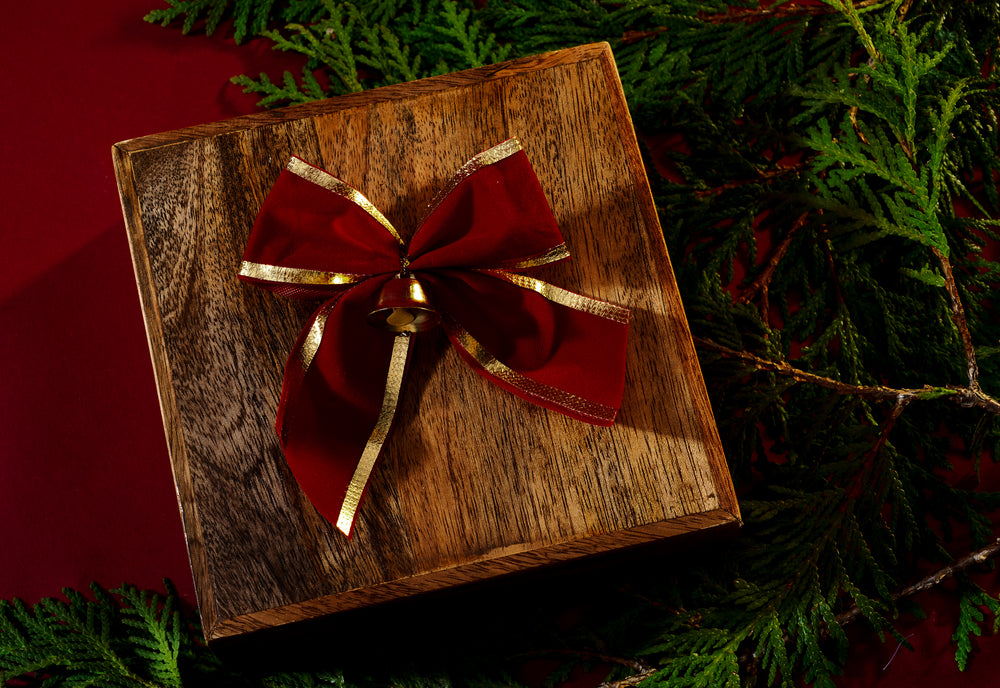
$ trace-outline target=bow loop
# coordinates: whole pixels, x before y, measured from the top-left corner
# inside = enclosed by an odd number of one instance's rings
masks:
[[[297,158],[292,158],[278,178],[260,210],[249,240],[239,274],[242,278],[286,296],[301,297],[329,296],[331,288],[362,282],[368,275],[400,270],[403,243],[396,229],[360,192],[338,178]]]
[[[536,279],[502,271],[446,270],[428,275],[427,282],[435,301],[446,315],[445,327],[453,346],[475,371],[490,381],[522,398],[549,409],[592,424],[611,425],[615,419],[624,389],[625,345],[629,313],[626,309],[564,290]]]
[[[569,258],[569,254],[541,187],[519,141],[515,137],[476,156],[463,165],[431,203],[423,221],[411,240],[409,250],[410,267],[415,270],[452,267],[471,268],[525,268]]]
[[[431,204],[406,253],[396,229],[357,189],[295,157],[279,176],[253,227],[239,278],[287,296],[321,296],[327,299],[302,331],[288,359],[276,425],[290,468],[316,509],[348,536],[396,411],[416,327],[402,321],[427,311],[440,318],[456,351],[482,377],[528,401],[595,425],[612,425],[622,398],[629,310],[555,287],[518,271],[570,257],[543,192],[518,139],[511,139],[470,159]],[[427,289],[431,299],[398,293],[405,279]],[[368,326],[372,322],[393,325],[386,330]]]

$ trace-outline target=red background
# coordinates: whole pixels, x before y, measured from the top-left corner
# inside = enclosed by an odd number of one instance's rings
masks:
[[[162,588],[162,577],[170,577],[189,602],[194,595],[111,159],[111,145],[124,139],[253,112],[256,100],[227,81],[232,74],[268,72],[273,76],[302,63],[297,57],[273,52],[263,40],[236,47],[230,36],[188,36],[141,21],[156,0],[107,0],[97,9],[93,4],[22,2],[6,8],[8,32],[2,47],[0,78],[6,130],[0,196],[3,212],[3,251],[0,260],[0,525],[0,598],[20,597],[31,603],[66,586],[84,590],[92,580],[112,588],[126,581],[148,588]],[[998,685],[995,638],[984,639],[968,673],[956,671],[949,639],[954,627],[955,602],[945,589],[918,598],[931,613],[927,621],[900,619],[898,626],[917,651],[901,650],[884,671],[897,642],[881,643],[858,623],[852,631],[855,644],[844,685]]]
[[[18,596],[30,601],[58,593],[64,585],[84,590],[93,579],[110,588],[127,581],[143,587],[161,588],[164,575],[170,577],[189,600],[193,590],[111,156],[111,146],[121,140],[253,112],[257,99],[227,81],[233,75],[301,64],[294,56],[273,52],[263,40],[237,48],[231,38],[189,36],[142,21],[157,0],[107,0],[99,4],[20,2],[6,8],[9,30],[3,46],[0,92],[4,93],[4,159],[1,189],[4,229],[0,276],[0,361],[0,553],[0,598]]]

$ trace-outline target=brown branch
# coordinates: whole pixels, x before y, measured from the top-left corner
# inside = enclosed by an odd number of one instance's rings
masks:
[[[870,145],[870,143],[859,126],[857,116],[860,108],[856,105],[850,108],[849,113],[849,118],[856,135],[860,141],[866,145]],[[866,83],[868,79],[866,76]],[[909,159],[911,156],[907,155]]]
[[[958,292],[957,285],[948,256],[935,247],[933,252],[940,262],[951,307],[951,317],[960,335],[967,362],[967,371],[969,382],[969,389],[975,392],[980,392],[978,368],[975,352],[962,303]]]
[[[905,0],[900,7],[898,11],[898,17],[901,22],[906,16],[912,4],[913,0]]]
[[[727,358],[745,361],[752,364],[759,370],[776,373],[804,383],[813,384],[830,390],[838,394],[859,396],[898,403],[924,398],[934,398],[942,396],[965,407],[976,407],[1000,416],[1000,402],[985,394],[981,390],[964,387],[953,387],[937,388],[926,385],[921,388],[895,388],[879,385],[858,385],[844,382],[798,369],[783,361],[774,361],[762,358],[748,352],[734,350],[707,339],[694,337],[695,344],[704,349],[718,353]]]
[[[759,370],[776,373],[793,379],[797,381],[812,384],[829,389],[839,394],[862,396],[879,400],[897,401],[902,397],[909,397],[926,392],[933,388],[927,387],[920,389],[898,389],[882,386],[855,385],[798,369],[785,362],[765,359],[748,352],[734,350],[707,339],[695,337],[694,341],[698,347],[721,354],[727,358],[736,359],[751,363]]]
[[[544,649],[518,654],[517,657],[532,657],[558,655],[568,655],[596,661],[606,664],[615,664],[627,667],[639,672],[645,672],[651,669],[650,665],[640,660],[619,657],[586,650],[580,650],[556,648]]]
[[[878,438],[875,444],[868,452],[870,456],[875,456],[886,446],[890,434],[896,422],[902,414],[906,407],[915,397],[914,396],[899,396],[888,418],[884,421]]]
[[[888,417],[882,422],[878,437],[873,446],[862,455],[862,463],[859,471],[855,473],[850,483],[846,487],[847,498],[852,501],[859,499],[865,490],[869,488],[869,477],[873,465],[878,459],[881,452],[887,444],[893,428],[907,406],[916,397],[910,396],[899,396],[896,401]]]
[[[655,674],[660,670],[656,668],[649,668],[641,672],[617,681],[605,682],[599,685],[598,688],[629,688],[636,686]]]
[[[792,20],[839,13],[838,9],[825,5],[808,5],[804,6],[788,3],[775,8],[731,8],[725,12],[712,14],[699,13],[696,18],[705,23],[714,25],[737,22],[750,23],[769,19]],[[654,38],[669,29],[662,26],[655,29],[645,30],[626,30],[622,36],[622,43],[627,46],[648,38]],[[884,0],[862,0],[854,5],[854,9],[864,9],[878,4]],[[908,0],[901,11],[902,17],[913,0]]]
[[[892,595],[893,603],[903,599],[933,588],[945,580],[978,564],[982,564],[1000,554],[1000,538],[992,544],[980,549],[900,590]],[[638,685],[661,670],[657,668],[650,667],[629,677],[616,681],[602,683],[598,688],[631,688]],[[853,622],[861,616],[861,609],[853,607],[835,617],[837,624],[843,626]],[[754,660],[754,654],[747,652],[739,657],[740,664],[745,667]],[[826,636],[829,632],[825,628],[820,631]]]
[[[698,18],[707,23],[716,24],[727,23],[736,21],[749,22],[767,19],[796,19],[804,17],[822,16],[839,12],[836,8],[824,5],[812,5],[800,6],[793,3],[787,3],[774,8],[745,9],[741,8],[731,8],[726,12],[706,15],[699,13]],[[862,0],[854,5],[855,9],[863,9],[878,4],[884,0]]]
[[[701,198],[718,195],[726,191],[743,186],[760,182],[768,182],[774,179],[780,178],[789,173],[795,173],[809,166],[814,156],[809,156],[803,160],[792,165],[784,166],[779,166],[774,169],[762,172],[755,178],[751,179],[734,180],[715,187],[698,191],[694,194],[696,198]]]
[[[1000,538],[993,543],[964,557],[950,565],[938,570],[893,594],[891,599],[895,602],[932,588],[949,578],[975,565],[983,563],[997,556],[1000,552]],[[862,611],[855,606],[836,616],[835,620],[842,626],[856,620]]]
[[[797,230],[803,227],[810,213],[806,212],[800,215],[792,225],[784,238],[770,258],[764,270],[747,288],[737,301],[739,303],[748,303],[759,291],[761,294],[761,311],[765,321],[770,310],[768,294],[769,283],[780,262],[786,253]]]
[[[788,3],[775,8],[758,8],[754,9],[740,8],[731,8],[725,12],[712,14],[699,13],[696,18],[704,23],[717,25],[737,22],[750,23],[758,21],[774,19],[783,20],[793,20],[818,16],[823,16],[840,12],[835,8],[824,5],[812,5],[802,6],[792,3]],[[667,26],[649,30],[629,30],[624,32],[622,36],[622,43],[627,46],[648,38],[654,38],[668,30]],[[884,0],[863,0],[855,5],[855,9],[864,9],[877,4]]]
[[[622,45],[631,45],[647,38],[653,38],[657,36],[661,33],[667,30],[666,27],[660,27],[656,29],[643,31],[635,30],[628,30],[623,33],[622,38]]]

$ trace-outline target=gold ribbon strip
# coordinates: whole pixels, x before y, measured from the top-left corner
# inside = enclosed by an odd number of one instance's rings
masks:
[[[489,269],[504,270],[519,269],[537,267],[569,258],[570,254],[565,244],[561,244],[541,253],[533,256],[505,261]]]
[[[321,344],[328,316],[335,306],[336,302],[332,304],[324,305],[317,313],[315,318],[312,323],[299,351],[299,358],[303,373],[307,372]]]
[[[325,171],[309,164],[298,158],[292,158],[287,165],[287,169],[294,174],[317,185],[343,197],[359,206],[388,231],[396,240],[400,246],[404,246],[404,242],[395,228],[389,221],[360,191]]]
[[[556,403],[579,414],[604,421],[613,421],[617,414],[617,409],[586,399],[565,391],[528,378],[510,368],[494,356],[462,326],[450,319],[446,319],[444,325],[459,346],[486,371],[521,391],[531,396]]]
[[[434,198],[425,210],[417,226],[421,226],[426,218],[430,216],[445,199],[463,181],[477,171],[485,167],[499,162],[513,155],[522,150],[522,144],[516,136],[482,152],[470,159],[457,170],[448,183]]]
[[[377,421],[350,481],[337,523],[337,528],[349,537],[358,507],[373,469],[390,430],[400,396],[408,354],[412,340],[409,333],[400,333],[395,338],[388,371],[382,405]]]
[[[509,273],[502,270],[479,270],[479,272],[493,276],[527,290],[534,291],[550,301],[570,308],[623,324],[628,324],[630,316],[629,310],[612,303],[595,299],[563,289],[529,276],[520,274]]]
[[[332,286],[358,283],[365,280],[370,275],[362,274],[329,272],[256,263],[248,261],[243,261],[239,271],[239,275],[270,282],[304,285],[315,285]]]

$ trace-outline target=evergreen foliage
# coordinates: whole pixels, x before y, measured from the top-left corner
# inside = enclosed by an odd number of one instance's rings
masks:
[[[337,672],[242,675],[226,667],[204,646],[196,620],[181,613],[173,585],[165,580],[166,595],[142,591],[129,584],[110,592],[95,584],[91,586],[93,600],[72,589],[63,590],[66,600],[46,598],[31,609],[19,600],[0,602],[0,679],[5,685],[36,686],[43,688],[178,688],[182,686],[203,685],[255,688],[317,688],[323,686],[347,688],[343,675]]]
[[[592,41],[611,42],[638,133],[645,144],[653,191],[746,521],[742,534],[721,553],[707,547],[682,567],[666,564],[592,592],[600,612],[570,632],[526,635],[515,644],[558,649],[567,669],[595,658],[615,666],[609,680],[660,687],[830,685],[849,655],[844,625],[860,617],[879,635],[899,638],[892,624],[924,561],[946,566],[965,551],[991,543],[1000,494],[979,490],[974,478],[984,463],[1000,459],[1000,272],[999,5],[955,0],[836,0],[760,5],[756,0],[617,0],[492,0],[484,6],[463,0],[171,0],[147,19],[212,31],[231,18],[237,40],[257,35],[305,56],[302,75],[234,79],[269,106],[307,101]],[[44,601],[32,611],[15,602],[0,605],[0,670],[4,679],[43,671],[48,685],[81,685],[101,674],[104,685],[187,685],[190,677],[210,675],[230,685],[346,685],[343,673],[232,677],[194,639],[197,632],[175,614],[174,601],[124,588],[111,596],[97,589],[92,603],[71,592],[67,602]],[[959,571],[954,659],[964,669],[983,630],[998,631],[1000,602]],[[473,681],[428,666],[393,678],[398,685],[506,682],[496,656],[482,660]],[[974,466],[972,481],[955,484],[947,476],[954,460]]]
[[[30,609],[19,600],[0,602],[0,680],[6,681],[27,675],[39,677],[39,685],[76,687],[91,686],[162,688],[174,688],[182,685],[178,666],[183,641],[190,639],[183,630],[172,587],[165,598],[126,586],[114,591],[114,596],[98,586],[93,585],[93,601],[72,590],[65,590],[66,601],[46,598]]]

